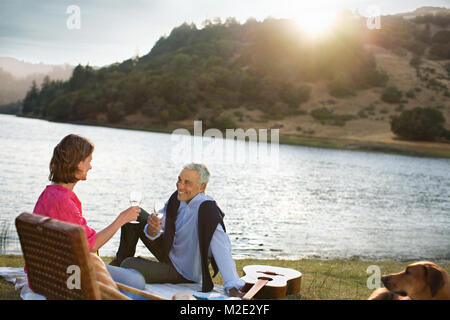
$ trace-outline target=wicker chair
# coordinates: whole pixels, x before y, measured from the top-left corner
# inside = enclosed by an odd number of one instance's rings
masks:
[[[29,283],[33,291],[51,300],[90,300],[113,299],[130,299],[117,290],[113,290],[100,281],[91,258],[84,229],[81,226],[56,220],[51,218],[28,213],[22,213],[16,218],[15,222],[25,261]],[[117,283],[117,289],[139,295],[145,299],[158,300],[164,300],[164,298]],[[67,283],[71,274],[69,266],[78,266],[80,271],[80,289],[74,288]]]

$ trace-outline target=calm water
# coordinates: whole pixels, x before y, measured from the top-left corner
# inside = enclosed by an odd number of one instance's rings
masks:
[[[211,148],[211,142],[203,142],[202,157],[193,159],[207,163],[212,175],[206,191],[216,199],[226,215],[225,222],[232,244],[234,258],[270,258],[291,259],[307,257],[328,258],[347,258],[357,256],[364,259],[439,260],[450,260],[450,160],[425,158],[280,145],[278,149],[258,161],[251,161],[253,143],[228,141],[221,150]],[[48,166],[54,146],[67,134],[76,133],[90,138],[96,147],[88,180],[77,184],[74,190],[83,204],[83,213],[89,225],[98,231],[110,224],[118,213],[129,206],[128,196],[131,189],[141,189],[144,193],[143,207],[150,210],[155,204],[160,207],[175,189],[176,178],[183,163],[191,161],[195,143],[190,151],[185,142],[175,139],[172,135],[128,130],[55,123],[39,120],[0,115],[0,218],[11,224],[5,253],[21,253],[14,225],[14,218],[23,211],[31,212],[38,197],[48,183]],[[118,247],[120,231],[100,251],[102,255],[113,255]],[[136,254],[149,256],[147,249],[140,243]],[[224,156],[234,153],[234,157],[224,160]]]

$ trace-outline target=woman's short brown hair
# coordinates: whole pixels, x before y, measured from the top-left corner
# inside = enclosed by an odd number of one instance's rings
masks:
[[[85,138],[75,134],[69,134],[60,141],[54,149],[52,158],[50,162],[50,171],[49,180],[56,183],[73,183],[79,180],[74,176],[78,170],[78,164],[91,155],[94,150],[94,146],[92,142]]]

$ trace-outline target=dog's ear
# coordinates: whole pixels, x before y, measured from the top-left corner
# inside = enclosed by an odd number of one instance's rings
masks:
[[[427,274],[427,284],[429,285],[431,292],[431,296],[433,297],[437,294],[438,290],[444,286],[444,279],[443,275],[441,271],[435,267],[431,265],[426,265],[425,267]]]

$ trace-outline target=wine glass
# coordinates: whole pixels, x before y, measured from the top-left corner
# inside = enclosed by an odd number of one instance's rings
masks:
[[[158,212],[156,209],[155,203],[154,202],[153,211],[152,215],[156,216],[159,220],[162,220],[164,215],[164,212]],[[165,230],[161,229],[161,233],[162,232]]]
[[[140,206],[143,197],[142,192],[138,191],[132,191],[130,194],[130,202],[131,206]],[[134,221],[130,221],[129,223],[137,224],[140,222],[136,220]]]

